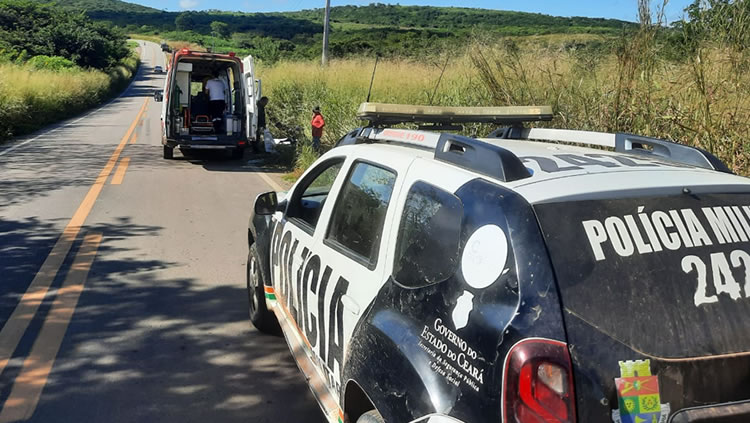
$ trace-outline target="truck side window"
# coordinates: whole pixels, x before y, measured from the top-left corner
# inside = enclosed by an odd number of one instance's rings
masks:
[[[463,215],[463,206],[461,200],[452,194],[424,182],[418,180],[411,188],[407,196],[398,234],[393,274],[396,281],[405,287],[418,288],[441,282],[451,277],[457,269],[459,258],[460,235]]]
[[[330,245],[348,255],[372,269],[376,266],[380,243],[382,237],[384,222],[396,178],[395,172],[364,162],[359,162],[354,165],[337,201],[332,216],[326,241]]]
[[[339,158],[323,163],[303,180],[299,187],[295,190],[287,211],[287,218],[294,219],[303,222],[303,226],[307,226],[306,230],[311,233],[316,226],[322,209],[334,182],[344,163],[344,158]]]

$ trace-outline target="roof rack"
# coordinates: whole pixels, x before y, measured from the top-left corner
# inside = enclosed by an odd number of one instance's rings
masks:
[[[385,143],[401,145],[434,151],[434,158],[505,182],[510,182],[533,176],[517,156],[508,150],[493,144],[476,139],[449,133],[444,133],[402,129],[365,127],[354,130],[349,133],[337,143],[337,147],[347,145],[377,143]]]
[[[548,106],[508,107],[447,107],[412,105],[376,103],[362,103],[357,114],[358,119],[369,121],[371,126],[395,125],[405,123],[421,123],[441,125],[452,125],[466,123],[519,124],[524,122],[541,121],[549,121],[553,118],[552,108]]]
[[[624,133],[609,133],[558,129],[536,128],[501,128],[488,135],[492,138],[549,141],[613,148],[617,152],[650,157],[702,168],[729,173],[733,173],[719,158],[702,149],[684,145],[661,139],[640,136]]]

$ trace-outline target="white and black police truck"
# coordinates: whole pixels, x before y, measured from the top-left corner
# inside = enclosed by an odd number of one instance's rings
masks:
[[[523,127],[524,122],[551,119],[551,108],[445,108],[364,103],[358,116],[370,123],[353,131],[319,159],[285,195],[272,192],[258,196],[249,228],[248,289],[251,321],[262,331],[272,331],[279,325],[329,422],[446,423],[512,422],[735,423],[750,421],[750,180],[732,174],[717,158],[704,151],[667,141],[639,136]],[[483,139],[470,138],[449,132],[477,122],[502,127]]]

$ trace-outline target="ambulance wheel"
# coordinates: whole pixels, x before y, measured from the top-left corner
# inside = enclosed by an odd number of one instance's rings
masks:
[[[384,420],[377,410],[372,410],[362,415],[357,419],[357,423],[384,423]]]
[[[169,160],[173,159],[174,153],[174,149],[175,148],[164,145],[166,146],[163,146],[163,158]]]
[[[256,246],[253,244],[250,248],[247,265],[247,287],[250,319],[254,326],[261,332],[269,334],[277,334],[281,331],[278,322],[272,312],[267,309],[265,295],[265,285],[260,267],[260,261]]]

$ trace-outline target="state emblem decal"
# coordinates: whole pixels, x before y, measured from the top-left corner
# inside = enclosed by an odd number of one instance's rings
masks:
[[[620,377],[615,379],[617,391],[619,410],[613,410],[612,417],[614,423],[667,423],[670,411],[670,404],[661,404],[658,376],[651,374],[650,360],[638,360],[634,361],[619,361]]]

